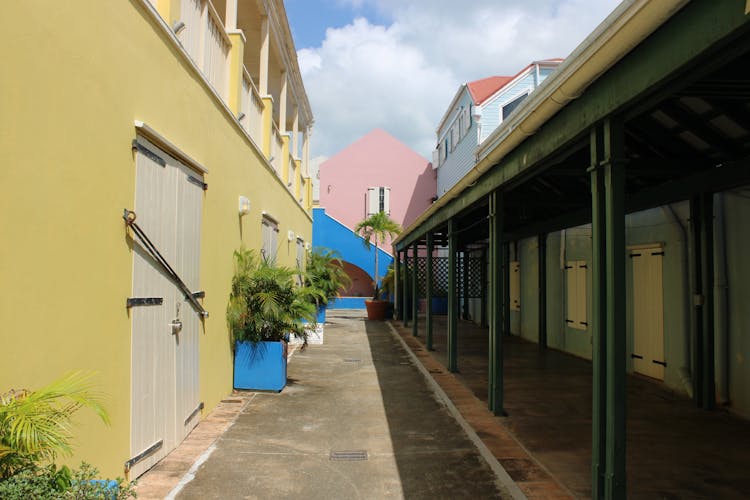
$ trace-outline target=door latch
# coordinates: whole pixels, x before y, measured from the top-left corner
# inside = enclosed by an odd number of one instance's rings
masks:
[[[176,318],[170,323],[172,335],[176,335],[180,333],[182,329],[183,325],[180,319],[180,305],[178,302],[176,305]]]
[[[173,335],[176,335],[180,333],[182,329],[182,323],[180,319],[176,318],[170,323],[171,329]]]

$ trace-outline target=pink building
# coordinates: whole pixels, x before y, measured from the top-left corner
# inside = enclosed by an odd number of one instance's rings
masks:
[[[383,211],[403,227],[407,227],[433,203],[436,192],[436,173],[428,161],[382,129],[374,129],[320,165],[319,175],[320,183],[319,203],[322,208],[315,210],[313,229],[313,245],[335,249],[341,254],[345,270],[352,280],[352,285],[345,295],[363,297],[371,294],[373,277],[371,258],[363,255],[363,242],[345,229],[353,230],[356,225],[371,214]],[[392,261],[390,240],[380,247],[390,255],[382,255],[379,277],[384,274],[388,263]]]
[[[374,129],[320,165],[320,206],[326,209],[326,213],[353,230],[356,224],[371,214],[383,210],[395,221],[405,228],[431,205],[436,194],[436,174],[427,160],[382,129]],[[383,248],[390,253],[390,241]]]

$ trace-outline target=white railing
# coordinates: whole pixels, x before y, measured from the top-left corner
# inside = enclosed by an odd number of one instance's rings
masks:
[[[273,121],[273,136],[271,142],[271,151],[272,165],[278,176],[281,176],[283,164],[282,151],[283,153],[283,141],[277,125]]]
[[[231,42],[225,31],[221,20],[210,0],[181,0],[181,21],[186,25],[178,33],[178,37],[186,51],[203,73],[209,82],[221,97],[226,101],[228,90],[228,59]]]
[[[259,93],[246,69],[243,66],[243,88],[241,98],[241,111],[245,116],[239,121],[257,144],[261,144],[262,138],[262,116],[263,104]]]

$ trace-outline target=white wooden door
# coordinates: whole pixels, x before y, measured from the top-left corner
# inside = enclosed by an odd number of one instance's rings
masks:
[[[130,477],[134,478],[147,470],[177,446],[197,422],[194,411],[198,405],[198,347],[200,324],[198,315],[174,282],[139,242],[134,239],[133,297],[162,299],[159,305],[132,306],[131,405],[131,458],[146,454],[131,467]],[[203,190],[198,184],[203,181],[200,176],[144,139],[138,138],[141,148],[136,152],[136,197],[135,204],[136,222],[165,259],[192,291],[199,290],[199,260],[200,220]],[[181,331],[173,333],[172,323],[176,320],[183,322]]]
[[[663,296],[662,269],[663,249],[659,246],[634,249],[629,251],[632,264],[633,288],[633,329],[634,333],[632,358],[634,371],[660,380],[664,380],[664,368],[665,364],[664,353]]]

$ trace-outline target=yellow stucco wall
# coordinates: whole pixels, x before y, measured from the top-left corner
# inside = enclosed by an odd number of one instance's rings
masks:
[[[286,244],[288,229],[311,241],[311,221],[234,121],[188,64],[141,0],[60,2],[50,1],[9,2],[0,18],[3,69],[0,73],[0,152],[4,190],[0,200],[0,277],[0,315],[4,320],[0,341],[0,393],[12,387],[38,387],[73,369],[97,370],[101,389],[109,396],[107,405],[113,424],[107,428],[84,409],[77,419],[74,463],[89,460],[107,476],[123,475],[123,462],[129,458],[130,406],[130,320],[124,302],[131,292],[133,261],[121,215],[124,208],[133,208],[135,161],[130,145],[136,134],[134,120],[142,120],[209,170],[204,198],[201,250],[201,288],[206,291],[204,306],[211,313],[200,341],[200,397],[209,412],[232,388],[231,354],[224,316],[232,272],[232,253],[242,242],[254,249],[261,245],[261,211],[266,210],[280,221],[278,261],[293,266],[296,254],[294,243]],[[239,194],[251,199],[251,212],[240,220],[237,211]]]

